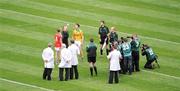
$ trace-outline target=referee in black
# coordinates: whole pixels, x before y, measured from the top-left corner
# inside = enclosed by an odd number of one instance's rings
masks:
[[[103,55],[103,51],[102,47],[104,43],[105,42],[106,42],[106,54],[108,55],[109,54],[108,45],[108,41],[109,29],[106,25],[105,27],[105,21],[100,21],[99,33],[100,43],[100,51],[101,55]],[[107,41],[105,41],[105,40],[106,40]]]
[[[68,41],[69,35],[67,28],[68,28],[68,25],[64,25],[62,29],[62,33],[61,31],[62,37],[62,41],[66,46],[67,49],[69,45]]]
[[[88,61],[89,63],[91,76],[93,76],[93,67],[96,75],[97,77],[97,69],[95,64],[96,62],[96,58],[97,52],[96,54],[97,47],[94,43],[94,41],[91,37],[90,42],[87,46],[87,49],[86,47]]]

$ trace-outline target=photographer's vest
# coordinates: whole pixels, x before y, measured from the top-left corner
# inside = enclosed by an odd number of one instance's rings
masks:
[[[128,43],[124,43],[121,45],[123,54],[124,57],[128,57],[131,56],[131,45]]]
[[[145,50],[146,52],[147,60],[153,60],[155,57],[155,55],[152,49],[150,48],[149,48]]]

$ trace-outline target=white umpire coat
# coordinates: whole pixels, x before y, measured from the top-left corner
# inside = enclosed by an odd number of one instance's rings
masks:
[[[110,61],[110,71],[117,71],[121,69],[120,66],[120,58],[122,58],[122,57],[121,53],[117,50],[116,49],[112,51],[112,53],[111,51],[107,57]]]
[[[47,47],[49,48],[45,48],[42,53],[42,58],[44,62],[44,67],[47,68],[54,68],[54,52],[51,47]],[[45,62],[46,61],[48,62]]]
[[[60,68],[71,68],[71,61],[72,57],[71,53],[67,48],[63,48],[61,51],[60,56],[61,54],[61,61],[58,66]]]
[[[78,65],[78,55],[80,55],[80,51],[78,46],[75,44],[73,44],[69,46],[68,49],[71,53],[72,54],[71,65]]]

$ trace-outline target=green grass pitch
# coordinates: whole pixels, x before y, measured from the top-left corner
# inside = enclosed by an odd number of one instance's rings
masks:
[[[180,0],[0,0],[0,91],[39,91],[48,90],[71,91],[180,91]],[[108,27],[115,26],[118,30],[119,36],[126,36],[135,33],[139,35],[143,43],[149,44],[159,56],[160,69],[148,70],[143,69],[143,66],[146,61],[144,57],[141,56],[140,63],[141,72],[136,72],[131,75],[120,75],[120,83],[111,85],[107,84],[108,76],[108,61],[104,55],[103,57],[99,56],[99,48],[98,51],[97,63],[98,73],[98,77],[90,77],[89,70],[89,66],[85,56],[84,61],[79,60],[79,72],[80,76],[79,80],[75,80],[64,82],[58,81],[58,70],[57,66],[53,71],[52,76],[53,81],[46,81],[42,80],[43,63],[41,56],[42,50],[46,47],[48,42],[53,42],[53,37],[57,28],[69,22],[69,32],[72,33],[72,27],[74,23],[80,23],[85,36],[84,51],[90,37],[93,37],[97,45],[99,45],[98,35],[99,20],[105,20]]]

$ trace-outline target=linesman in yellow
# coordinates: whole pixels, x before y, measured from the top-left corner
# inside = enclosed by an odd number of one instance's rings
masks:
[[[81,58],[83,61],[83,52],[82,48],[84,40],[84,36],[82,30],[80,28],[80,24],[76,23],[74,26],[73,35],[72,33],[72,38],[75,42],[75,44],[77,44],[78,48],[79,46]]]

